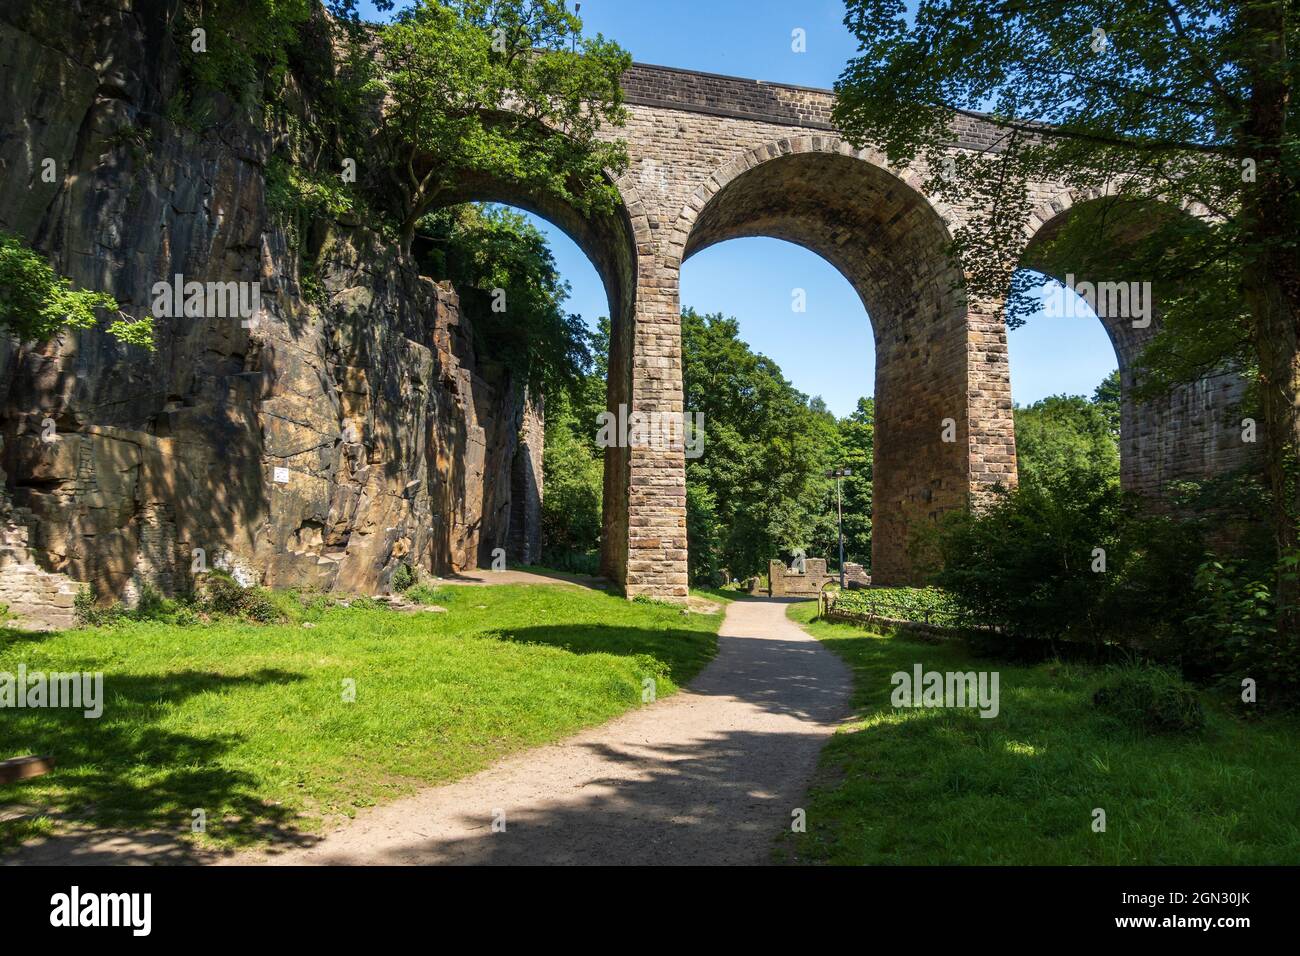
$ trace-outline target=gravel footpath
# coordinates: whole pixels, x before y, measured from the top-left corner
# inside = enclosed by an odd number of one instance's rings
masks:
[[[776,838],[790,827],[793,810],[799,808],[821,747],[838,722],[849,715],[850,672],[838,658],[785,617],[787,601],[744,599],[727,604],[717,656],[685,690],[555,744],[520,752],[468,778],[364,811],[331,832],[283,846],[225,856],[197,852],[170,835],[81,829],[35,843],[3,858],[8,865],[206,863],[226,865],[381,864],[751,864],[769,861]]]
[[[237,855],[226,863],[313,864],[744,864],[768,862],[776,837],[789,827],[828,734],[849,714],[850,674],[843,662],[785,617],[786,602],[742,599],[727,605],[716,657],[686,690],[563,741],[517,754],[469,778],[366,811],[311,846]]]

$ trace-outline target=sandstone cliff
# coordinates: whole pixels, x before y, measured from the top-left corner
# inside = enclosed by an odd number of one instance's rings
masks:
[[[174,1],[85,0],[55,4],[15,0],[0,7],[0,178],[0,229],[19,235],[49,257],[78,286],[110,292],[131,316],[147,314],[153,284],[179,274],[187,280],[260,282],[262,312],[252,321],[206,315],[156,319],[156,353],[126,346],[98,331],[69,334],[40,347],[0,339],[0,457],[6,495],[30,527],[29,547],[42,568],[95,584],[102,595],[130,598],[146,583],[168,592],[185,588],[199,548],[208,567],[226,556],[239,574],[275,586],[304,585],[366,591],[382,587],[396,564],[409,561],[441,574],[485,562],[512,537],[509,520],[535,520],[536,507],[511,500],[511,486],[540,495],[540,447],[517,454],[520,433],[537,433],[532,409],[501,369],[477,363],[454,290],[421,277],[363,226],[317,223],[319,293],[306,302],[291,242],[266,206],[265,169],[276,136],[249,110],[217,98],[201,131],[168,118],[179,70],[167,23],[177,10]],[[535,530],[515,528],[516,541],[535,539]]]

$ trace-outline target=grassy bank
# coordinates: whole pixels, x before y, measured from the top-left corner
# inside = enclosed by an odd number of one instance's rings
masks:
[[[1206,701],[1206,729],[1193,736],[1148,736],[1116,723],[1093,708],[1092,694],[1104,676],[1094,667],[1058,663],[1022,665],[977,658],[959,644],[936,645],[872,634],[858,626],[812,621],[816,606],[792,605],[789,614],[852,666],[857,717],[826,746],[807,806],[807,831],[784,844],[779,854],[786,860],[840,864],[1292,864],[1300,863],[1300,721],[1280,718],[1241,721]],[[1000,713],[984,720],[974,711],[893,708],[891,675],[919,664],[934,671],[997,671],[1000,676]],[[1093,832],[1094,809],[1106,811],[1106,832]]]
[[[203,808],[207,821],[206,845],[233,846],[254,842],[277,828],[313,829],[321,819],[475,772],[512,750],[551,741],[641,705],[644,678],[656,678],[658,696],[669,694],[698,671],[714,653],[721,614],[682,614],[678,607],[635,602],[572,586],[444,587],[436,597],[447,613],[404,614],[384,609],[293,606],[291,624],[264,626],[230,622],[185,627],[139,622],[46,635],[0,630],[0,671],[102,671],[105,710],[98,720],[70,710],[6,710],[0,713],[0,758],[33,753],[53,755],[58,768],[46,776],[0,788],[0,804],[45,808],[102,826],[190,831],[192,809]],[[0,846],[50,827],[38,817],[0,824]],[[354,682],[355,702],[343,700],[346,681]]]

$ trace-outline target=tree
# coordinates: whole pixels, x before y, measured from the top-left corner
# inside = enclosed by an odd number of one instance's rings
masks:
[[[838,423],[841,450],[840,461],[843,466],[851,468],[854,474],[843,480],[843,522],[846,558],[871,567],[871,551],[873,492],[874,431],[875,410],[873,397],[860,398],[854,412]]]
[[[592,360],[584,372],[566,386],[547,393],[544,466],[545,482],[542,510],[542,533],[545,563],[553,567],[596,574],[599,566],[598,551],[602,529],[604,451],[596,446],[598,416],[606,409],[606,382],[610,327],[609,318],[601,317],[596,332],[585,333]]]
[[[1052,484],[1031,481],[996,497],[988,508],[978,513],[951,513],[939,524],[938,535],[942,566],[935,579],[979,625],[997,627],[1001,633],[989,639],[1042,638],[1095,642],[1120,641],[1148,649],[1158,641],[1179,641],[1202,545],[1192,526],[1165,517],[1140,514],[1133,500],[1118,494],[1113,482],[1093,470],[1065,472]]]
[[[562,307],[569,294],[569,284],[561,279],[544,236],[521,213],[502,207],[466,204],[437,211],[420,220],[419,233],[430,241],[427,251],[422,250],[423,265],[432,277],[451,280],[461,297],[464,310],[470,317],[476,343],[486,356],[502,363],[539,394],[548,395],[575,387],[591,363],[587,332],[580,316],[566,313]]]
[[[402,252],[409,252],[418,221],[426,212],[467,189],[504,182],[529,193],[570,203],[584,215],[614,210],[618,194],[605,170],[620,174],[627,162],[623,143],[602,141],[598,135],[605,126],[621,126],[625,118],[620,81],[631,60],[626,51],[601,37],[581,37],[581,20],[554,0],[423,0],[379,31],[379,60],[369,87],[378,97],[378,128],[369,143],[374,152],[373,165],[390,179],[400,211],[399,235]]]
[[[703,413],[706,441],[702,457],[687,460],[687,524],[693,567],[700,571],[711,566],[705,556],[696,552],[705,541],[690,538],[691,529],[715,531],[718,551],[717,563],[737,578],[764,570],[770,557],[833,539],[833,484],[823,473],[839,452],[834,417],[793,388],[772,360],[754,352],[740,339],[738,322],[718,314],[701,315],[688,308],[682,315],[684,406],[688,413]],[[707,507],[711,514],[690,511]]]
[[[855,143],[876,142],[895,164],[923,155],[935,173],[927,187],[950,203],[968,203],[985,212],[954,236],[974,296],[1000,298],[1011,284],[1009,320],[1013,325],[1032,311],[1025,271],[1011,277],[1019,259],[1031,180],[1058,180],[1077,190],[1114,192],[1070,215],[1051,252],[1083,272],[1115,270],[1116,250],[1124,248],[1129,277],[1163,288],[1164,331],[1139,363],[1148,382],[1164,387],[1232,362],[1258,378],[1265,469],[1273,500],[1273,528],[1278,561],[1279,627],[1300,633],[1300,582],[1292,570],[1300,516],[1300,225],[1300,145],[1293,120],[1300,10],[1289,0],[922,0],[909,27],[902,0],[847,0],[846,23],[861,41],[861,55],[849,64],[837,87],[836,125]],[[963,152],[952,165],[944,163],[953,117],[977,114],[997,129],[996,143],[981,152]],[[1192,203],[1209,212],[1199,218],[1176,212]]]
[[[598,565],[597,551],[601,532],[603,481],[603,462],[595,447],[594,430],[570,394],[561,390],[548,398],[546,409],[544,469],[544,493],[542,505],[542,536],[546,564],[563,568],[594,573]]]
[[[87,290],[73,290],[70,280],[57,274],[50,263],[16,237],[0,234],[0,329],[5,329],[23,341],[46,341],[64,329],[86,329],[95,327],[98,321],[95,312],[98,308],[117,312],[118,304],[110,295]],[[137,319],[115,319],[107,328],[108,333],[124,343],[154,350],[152,318]]]
[[[1098,407],[1105,417],[1112,436],[1117,442],[1120,436],[1121,414],[1121,388],[1119,371],[1115,370],[1102,381],[1094,390],[1092,397],[1092,403]]]
[[[1106,408],[1081,396],[1056,395],[1046,398],[1013,412],[1020,484],[1040,484],[1057,487],[1069,476],[1087,473],[1118,491],[1120,459],[1117,441],[1111,430]]]

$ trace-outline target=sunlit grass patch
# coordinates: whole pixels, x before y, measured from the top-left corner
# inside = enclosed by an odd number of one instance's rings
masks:
[[[886,638],[852,625],[813,621],[815,604],[791,606],[790,613],[854,669],[857,718],[845,724],[823,751],[818,778],[807,800],[807,832],[782,844],[780,855],[801,861],[843,864],[1296,864],[1300,859],[1300,722],[1285,717],[1243,721],[1204,699],[1205,727],[1197,733],[1149,735],[1097,709],[1092,696],[1111,676],[1104,670],[1077,663],[1012,664],[973,655],[961,643],[921,643],[900,635]],[[932,671],[998,671],[1000,678],[999,715],[982,719],[976,711],[946,708],[894,709],[890,676],[919,664]],[[1106,814],[1106,832],[1093,832],[1093,812],[1100,807]]]
[[[103,671],[104,716],[92,721],[68,710],[6,710],[0,717],[0,759],[34,752],[55,757],[54,772],[0,789],[0,805],[24,803],[104,826],[171,830],[189,836],[193,809],[204,809],[208,828],[199,842],[228,847],[256,841],[278,828],[312,829],[323,819],[471,773],[512,751],[562,737],[641,705],[644,680],[654,680],[656,697],[672,694],[714,655],[721,614],[682,614],[680,608],[634,603],[605,593],[562,585],[443,588],[437,597],[448,613],[404,613],[368,607],[339,607],[320,602],[293,612],[293,623],[262,626],[228,619],[191,627],[144,621],[39,636],[0,629],[0,671]],[[0,823],[0,842],[32,835],[33,823]]]

